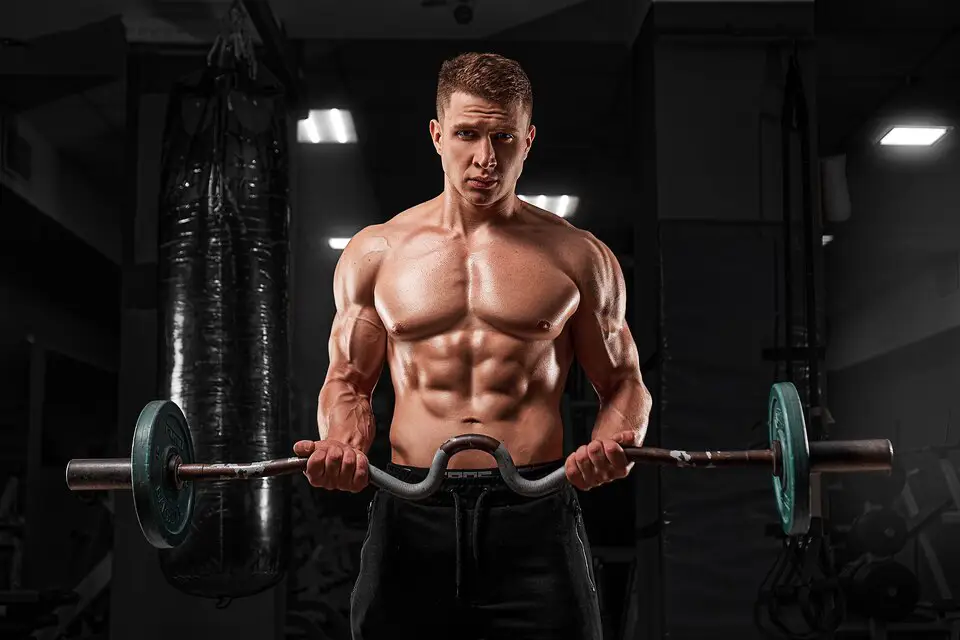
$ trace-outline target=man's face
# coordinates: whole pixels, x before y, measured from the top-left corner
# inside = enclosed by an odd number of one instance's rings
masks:
[[[535,128],[529,122],[529,116],[519,104],[506,107],[469,94],[458,92],[452,95],[441,122],[431,120],[430,129],[436,150],[441,156],[443,170],[448,181],[465,200],[476,206],[492,205],[512,195],[535,136]]]

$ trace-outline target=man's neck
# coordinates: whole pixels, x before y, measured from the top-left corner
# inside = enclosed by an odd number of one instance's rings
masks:
[[[508,220],[514,217],[518,209],[519,200],[513,192],[495,203],[484,207],[477,207],[465,199],[453,188],[448,183],[440,197],[441,201],[441,210],[440,221],[442,226],[459,231],[465,235],[483,226],[497,224]]]

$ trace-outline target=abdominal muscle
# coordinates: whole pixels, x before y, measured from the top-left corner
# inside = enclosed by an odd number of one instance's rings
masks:
[[[557,340],[520,340],[492,331],[462,330],[416,342],[391,342],[388,355],[396,400],[390,435],[393,463],[416,467],[429,467],[439,447],[448,439],[461,434],[484,434],[503,442],[517,466],[560,460],[563,454],[563,428],[559,410],[559,402],[570,359]],[[469,450],[455,454],[448,462],[449,469],[475,469],[496,467],[496,460],[485,451]]]

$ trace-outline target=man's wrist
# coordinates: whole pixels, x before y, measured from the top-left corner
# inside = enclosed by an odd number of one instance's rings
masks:
[[[349,432],[341,433],[329,432],[323,440],[329,440],[338,442],[360,451],[366,454],[372,443],[372,438],[364,437],[364,435],[358,432]]]
[[[614,440],[627,446],[639,446],[643,439],[644,429],[640,427],[619,426],[615,427],[607,426],[595,427],[591,434],[591,440]]]

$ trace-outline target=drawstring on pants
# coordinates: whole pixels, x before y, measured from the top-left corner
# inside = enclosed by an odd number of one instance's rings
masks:
[[[461,518],[460,497],[454,490],[450,490],[454,504],[454,513],[456,534],[456,577],[455,581],[456,585],[456,598],[460,599],[460,594],[462,567],[461,557],[462,553],[461,548]]]
[[[462,539],[462,523],[463,513],[461,507],[461,499],[455,489],[451,489],[450,493],[453,499],[454,509],[456,544],[456,597],[460,599],[461,593],[463,556]],[[484,498],[491,489],[485,486],[478,497],[475,504],[475,512],[470,539],[467,543],[471,546],[475,571],[479,566],[479,547],[478,543],[481,514]]]
[[[471,543],[473,550],[474,565],[475,569],[479,568],[479,545],[478,545],[481,509],[484,498],[490,490],[489,487],[485,487],[479,495],[475,504],[475,515],[473,525]]]

